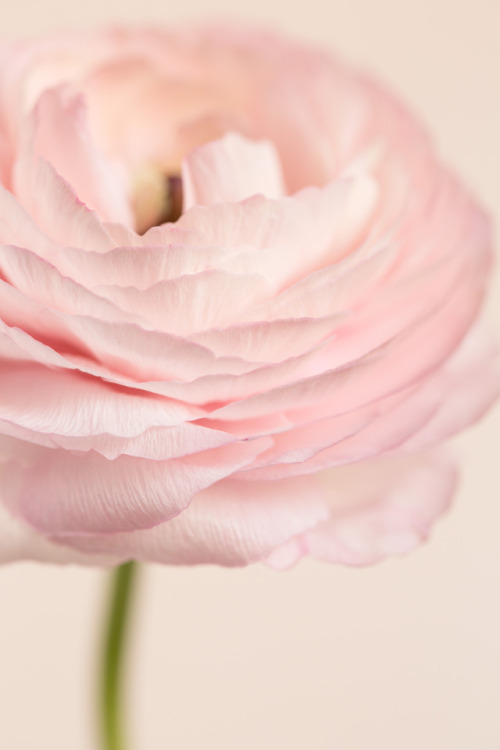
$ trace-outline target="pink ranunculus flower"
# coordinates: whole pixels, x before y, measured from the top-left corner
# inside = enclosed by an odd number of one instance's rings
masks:
[[[498,393],[493,346],[476,321],[491,263],[489,223],[470,195],[436,158],[424,132],[400,103],[366,77],[325,55],[263,32],[212,28],[181,31],[117,30],[4,44],[0,50],[0,558],[109,563],[135,559],[177,564],[214,563],[236,566],[260,560],[285,568],[306,554],[337,563],[366,564],[414,548],[449,504],[456,473],[439,444],[480,417]]]

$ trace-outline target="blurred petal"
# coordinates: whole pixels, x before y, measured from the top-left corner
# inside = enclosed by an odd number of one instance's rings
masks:
[[[28,247],[42,257],[49,258],[53,255],[55,246],[40,230],[27,212],[22,207],[16,197],[0,183],[0,244],[5,245],[13,245],[23,247]]]
[[[408,453],[416,452],[449,438],[468,427],[482,417],[500,395],[500,373],[498,367],[498,346],[496,337],[484,320],[480,319],[468,334],[460,347],[446,365],[442,374],[443,392],[438,408],[430,420],[414,435],[402,445],[401,449]]]
[[[364,463],[362,470],[355,466],[333,469],[319,475],[330,493],[330,518],[299,538],[294,545],[303,552],[326,562],[350,565],[366,565],[375,563],[389,556],[406,554],[426,539],[435,520],[447,510],[456,482],[456,472],[454,466],[446,457],[439,454],[424,455],[403,459],[393,458]],[[269,564],[276,567],[287,567],[293,557],[293,546],[272,553],[268,560]]]
[[[115,562],[115,558],[96,554],[87,554],[53,542],[39,534],[30,527],[12,516],[7,512],[0,501],[0,563],[6,563],[24,560],[33,560],[44,562],[60,564],[105,565]]]
[[[132,216],[123,179],[106,160],[103,154],[98,153],[91,141],[86,122],[86,107],[83,97],[71,95],[68,89],[60,87],[56,89],[47,89],[40,97],[32,115],[33,159],[40,157],[47,161],[63,179],[71,185],[79,199],[89,208],[95,210],[103,221],[120,221],[126,224],[131,224]]]

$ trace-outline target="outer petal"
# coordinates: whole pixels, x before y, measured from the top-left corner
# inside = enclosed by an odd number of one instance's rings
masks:
[[[327,417],[329,406],[326,402],[322,407],[319,419],[301,422],[285,431],[273,435],[274,446],[257,458],[269,468],[256,471],[256,477],[271,479],[353,462],[357,463],[390,452],[420,452],[452,436],[478,419],[500,394],[500,378],[495,366],[497,350],[490,335],[481,322],[476,324],[455,353],[442,367],[410,388],[400,390],[387,398],[370,403],[366,406],[331,418]],[[247,472],[244,476],[251,478],[253,472]],[[301,418],[307,420],[307,410]]]
[[[321,410],[326,402],[336,403],[335,410],[329,410],[330,414],[343,413],[382,398],[403,388],[410,386],[442,365],[458,346],[477,312],[483,293],[483,279],[479,279],[459,285],[442,305],[410,327],[358,359],[329,369],[332,359],[337,356],[335,340],[328,342],[329,346],[317,350],[307,365],[320,373],[301,378],[298,369],[295,380],[285,385],[264,390],[257,387],[258,375],[264,376],[264,372],[251,373],[236,380],[234,384],[235,391],[245,379],[252,379],[257,394],[248,398],[234,401],[215,411],[212,417],[227,420],[236,420],[268,415],[275,412],[317,409]]]
[[[36,560],[42,562],[62,564],[99,565],[105,565],[116,562],[115,558],[96,554],[87,554],[53,542],[39,534],[30,527],[9,514],[0,501],[0,564],[22,560]]]
[[[172,426],[182,424],[203,415],[203,410],[163,398],[149,396],[139,391],[121,389],[94,378],[90,378],[78,373],[51,370],[35,365],[14,365],[6,367],[4,362],[0,361],[0,372],[2,391],[0,395],[0,417],[32,430],[63,435],[89,436],[107,433],[121,437],[132,437],[140,434],[150,427]],[[37,385],[35,390],[32,386],[34,381]]]
[[[155,461],[125,456],[110,461],[94,453],[86,454],[41,448],[6,437],[2,449],[3,457],[9,449],[12,457],[2,465],[2,495],[8,508],[43,533],[54,535],[100,533],[147,528],[171,519],[187,507],[193,495],[248,464],[268,443],[267,439],[237,443],[169,461]]]
[[[274,567],[286,567],[306,553],[323,561],[353,565],[369,565],[393,555],[405,554],[425,540],[434,521],[448,508],[456,481],[455,467],[449,459],[439,454],[425,454],[408,458],[393,458],[364,463],[362,470],[355,466],[332,469],[320,475],[330,491],[330,519],[270,555],[267,562]]]
[[[96,378],[90,378],[78,373],[50,369],[36,365],[13,363],[8,367],[0,361],[0,375],[2,386],[0,397],[0,431],[5,434],[40,445],[86,451],[94,450],[112,460],[123,453],[140,457],[164,460],[191,454],[233,442],[235,438],[229,433],[195,424],[194,420],[205,415],[205,410],[135,390],[119,388]],[[37,384],[36,390],[31,386],[35,380]]]
[[[64,538],[60,541],[92,554],[96,553],[171,564],[190,564],[213,563],[229,566],[242,565],[260,560],[265,557],[276,547],[312,527],[327,517],[328,511],[325,488],[313,477],[254,484],[228,479],[218,483],[196,495],[188,508],[174,519],[150,530],[93,537]]]
[[[417,452],[451,437],[480,419],[486,411],[500,395],[500,373],[498,369],[498,345],[495,336],[483,319],[478,321],[468,334],[459,349],[447,364],[442,376],[444,391],[438,410],[424,427],[400,447],[402,451],[410,453]]]

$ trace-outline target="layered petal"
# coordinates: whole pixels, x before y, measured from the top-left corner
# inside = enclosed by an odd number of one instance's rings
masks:
[[[10,458],[2,466],[3,501],[13,514],[20,517],[42,533],[55,535],[101,533],[147,528],[169,520],[185,509],[196,493],[249,464],[255,456],[270,443],[267,439],[239,442],[175,459],[160,461],[124,456],[109,460],[96,453],[79,453],[61,449],[47,449],[5,437],[2,451],[10,450]]]
[[[22,154],[16,165],[15,174],[15,191],[22,205],[36,221],[41,230],[57,243],[61,245],[90,246],[95,250],[101,252],[109,250],[112,246],[111,238],[96,213],[81,202],[71,185],[62,178],[47,161],[40,157],[36,158],[28,146],[27,152]]]

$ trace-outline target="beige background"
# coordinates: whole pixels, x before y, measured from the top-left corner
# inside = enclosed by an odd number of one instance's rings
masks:
[[[143,586],[138,614],[132,685],[135,750],[310,750],[500,750],[500,586],[498,445],[500,409],[461,442],[466,472],[455,508],[437,527],[431,544],[411,557],[363,570],[342,569],[308,562],[283,575],[258,567],[241,571],[151,568],[143,570]],[[499,0],[337,0],[331,4],[317,0],[253,0],[244,11],[236,11],[230,0],[182,0],[180,6],[148,0],[88,0],[84,3],[71,0],[20,0],[12,4],[3,0],[2,31],[7,36],[69,26],[88,27],[110,21],[162,21],[231,15],[266,23],[333,48],[378,72],[411,101],[432,128],[443,153],[460,169],[490,209],[500,218],[499,152],[500,116]],[[0,570],[0,750],[95,750],[91,719],[97,620],[105,581],[102,572],[21,564]],[[500,288],[498,282],[491,308],[500,325]]]

